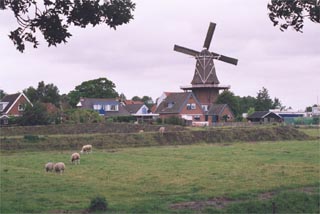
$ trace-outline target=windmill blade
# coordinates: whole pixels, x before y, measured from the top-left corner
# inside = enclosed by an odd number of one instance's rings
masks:
[[[217,54],[213,52],[211,53],[214,55],[215,59],[225,62],[235,65],[237,65],[238,61],[238,59],[233,58],[218,54]]]
[[[199,52],[194,50],[183,47],[182,46],[174,45],[174,50],[178,52],[179,52],[193,56],[197,56],[195,55],[199,54]]]
[[[207,49],[208,51],[210,46],[210,45],[213,35],[216,25],[216,24],[211,22],[209,26],[207,34],[205,40],[203,47]]]

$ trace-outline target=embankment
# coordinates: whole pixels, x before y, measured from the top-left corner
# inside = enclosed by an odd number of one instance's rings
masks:
[[[166,145],[185,145],[201,143],[221,143],[244,142],[273,141],[298,140],[310,140],[311,137],[291,127],[280,126],[270,127],[231,128],[211,128],[195,131],[185,129],[182,127],[167,127],[167,131],[161,136],[157,131],[159,126],[151,126],[137,127],[137,125],[129,125],[135,127],[134,131],[125,125],[120,124],[120,126],[114,124],[109,127],[104,129],[100,127],[95,130],[87,124],[85,126],[61,127],[64,131],[59,131],[57,127],[38,127],[38,130],[33,127],[15,131],[14,129],[23,129],[23,127],[11,127],[10,132],[1,128],[1,136],[0,147],[1,151],[32,150],[80,150],[83,144],[92,144],[94,148],[105,149],[112,149],[130,147],[157,146]],[[144,129],[144,133],[138,133],[138,129]],[[34,132],[29,130],[34,128]],[[79,130],[87,130],[82,132]]]

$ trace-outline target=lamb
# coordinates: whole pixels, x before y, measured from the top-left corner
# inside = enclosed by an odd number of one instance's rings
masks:
[[[55,172],[58,173],[62,174],[64,172],[65,168],[65,164],[63,162],[59,162],[55,164],[54,167]]]
[[[81,149],[80,153],[84,153],[84,152],[88,153],[92,152],[92,145],[85,145],[82,147],[82,151]]]
[[[78,153],[73,153],[71,156],[71,163],[80,164],[80,154]]]
[[[47,162],[49,163],[45,164],[45,168],[46,172],[52,172],[54,168],[54,165],[56,165],[52,162]]]
[[[165,131],[165,126],[164,128],[163,126],[159,128],[159,131],[160,135],[163,135]]]

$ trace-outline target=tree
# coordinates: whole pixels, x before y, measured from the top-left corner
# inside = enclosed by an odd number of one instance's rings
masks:
[[[11,9],[19,26],[16,30],[10,32],[9,37],[20,52],[23,52],[25,48],[25,42],[30,42],[34,48],[38,47],[39,43],[36,37],[38,31],[42,33],[49,46],[53,45],[54,46],[63,42],[66,43],[68,38],[72,36],[68,29],[72,25],[84,28],[90,24],[94,27],[95,26],[101,24],[105,24],[114,29],[118,26],[129,22],[133,17],[132,13],[135,8],[135,4],[130,1],[132,0],[45,0],[41,1],[29,0],[0,0],[0,9]]]
[[[151,97],[149,96],[143,96],[141,99],[139,96],[135,96],[131,98],[133,99],[131,100],[136,101],[140,101],[144,103],[148,108],[151,108],[152,107],[154,103]]]
[[[38,85],[37,89],[36,89],[31,86],[28,88],[23,91],[32,103],[34,102],[51,103],[58,107],[60,102],[60,97],[58,87],[53,84],[46,84],[42,81],[38,83]]]
[[[6,94],[1,88],[0,91],[0,101]]]
[[[44,105],[39,102],[37,102],[32,105],[34,106],[28,105],[27,105],[24,111],[22,116],[19,120],[19,124],[24,126],[31,125],[46,125],[50,123],[50,118],[48,114]]]
[[[272,108],[274,109],[278,109],[282,110],[286,107],[284,106],[283,106],[280,100],[280,99],[275,97],[273,101]]]
[[[271,3],[267,6],[269,10],[269,17],[275,26],[279,25],[281,32],[285,30],[290,26],[297,31],[301,32],[304,25],[304,18],[308,17],[311,21],[316,23],[320,23],[320,0],[271,0]]]
[[[116,87],[114,83],[106,78],[99,78],[97,79],[91,80],[83,82],[79,85],[75,87],[75,90],[73,90],[68,94],[69,100],[70,105],[74,107],[76,106],[80,99],[80,97],[93,98],[116,98],[120,95],[116,92],[115,87]]]
[[[272,108],[273,104],[272,99],[270,97],[267,89],[263,87],[261,91],[260,89],[259,91],[256,98],[255,109],[257,111],[267,111]]]
[[[248,112],[250,108],[254,108],[256,102],[256,98],[251,96],[246,96],[244,97],[237,97],[239,101],[238,100],[239,104],[239,112],[240,114],[245,113],[247,113]]]
[[[234,94],[233,92],[227,91],[223,91],[218,97],[216,101],[217,104],[228,104],[228,106],[229,106],[236,117],[239,116],[239,104],[238,100]]]

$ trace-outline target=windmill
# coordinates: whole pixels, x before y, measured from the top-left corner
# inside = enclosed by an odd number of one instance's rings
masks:
[[[174,44],[174,50],[191,56],[195,57],[196,61],[196,65],[194,75],[192,82],[191,81],[192,86],[186,86],[181,88],[186,91],[190,90],[193,91],[201,103],[210,104],[214,102],[219,94],[219,90],[225,89],[229,89],[231,86],[225,86],[219,85],[220,83],[217,77],[214,62],[214,60],[218,60],[235,65],[237,65],[238,61],[237,59],[222,55],[214,52],[210,52],[209,49],[213,35],[216,25],[215,23],[210,23],[206,37],[204,43],[202,51],[197,51],[180,46]]]

